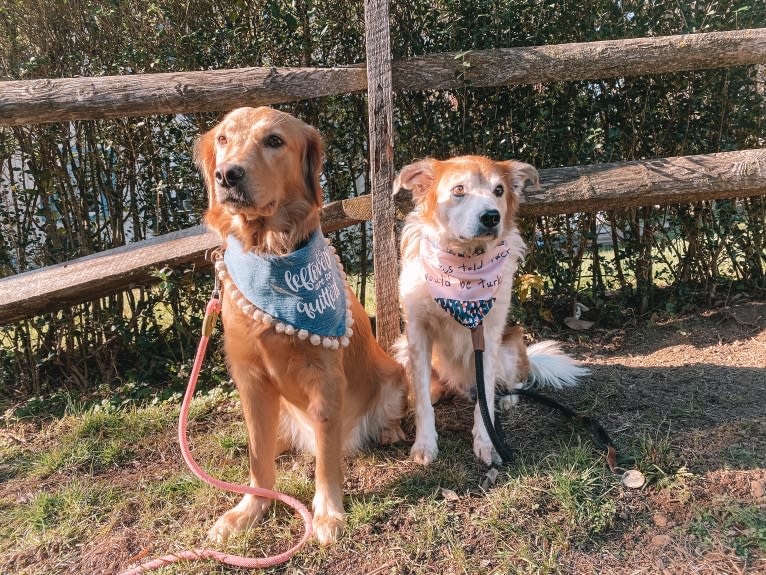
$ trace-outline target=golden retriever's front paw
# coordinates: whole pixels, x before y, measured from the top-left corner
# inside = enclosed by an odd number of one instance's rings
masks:
[[[232,516],[233,512],[229,511],[218,519],[208,532],[208,539],[212,542],[219,545],[226,543],[230,536],[235,535],[247,528],[247,526],[240,528],[239,526],[242,522],[237,518]]]
[[[266,500],[259,499],[250,495],[245,495],[238,505],[233,508],[220,517],[209,531],[208,536],[209,540],[217,544],[224,544],[232,535],[236,535],[254,526],[260,519],[268,505]]]
[[[379,443],[382,445],[386,445],[393,444],[406,439],[406,436],[399,423],[394,423],[385,428],[381,433],[379,439]]]
[[[313,521],[313,529],[319,543],[324,546],[337,542],[343,532],[345,522],[342,515],[315,515]]]
[[[436,442],[420,442],[416,440],[411,449],[410,454],[414,461],[422,465],[429,465],[438,457],[438,448]]]

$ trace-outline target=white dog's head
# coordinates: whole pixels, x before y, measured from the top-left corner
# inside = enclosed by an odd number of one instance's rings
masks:
[[[460,156],[443,161],[427,159],[416,162],[403,168],[397,177],[394,186],[394,194],[403,189],[409,189],[421,217],[443,244],[455,250],[466,252],[485,247],[494,240],[504,239],[511,230],[518,207],[520,194],[527,179],[539,188],[538,172],[532,165],[512,160],[496,161],[480,156]]]

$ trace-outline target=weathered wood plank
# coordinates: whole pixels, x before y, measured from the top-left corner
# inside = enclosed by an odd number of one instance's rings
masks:
[[[726,198],[766,195],[766,148],[750,150],[619,163],[540,170],[541,191],[526,187],[520,210],[521,218],[651,205],[663,205]],[[205,258],[205,253],[218,246],[218,237],[201,226],[192,228],[38,270],[0,279],[0,325],[110,294],[130,287],[154,282],[150,272],[165,265],[173,266],[188,263],[204,266],[211,265]],[[322,228],[326,232],[343,228],[372,218],[372,200],[368,195],[329,204],[322,211]],[[396,207],[400,215],[412,209],[410,201],[403,194]],[[399,251],[395,248],[383,253],[393,254]],[[388,280],[396,282],[396,271]]]
[[[365,0],[365,23],[368,89],[369,145],[372,201],[372,231],[375,279],[376,315],[376,336],[383,349],[389,349],[400,334],[400,319],[398,292],[398,262],[395,256],[398,250],[395,231],[395,208],[391,191],[395,173],[393,154],[393,100],[388,0]]]
[[[256,106],[301,100],[331,95],[364,91],[367,85],[364,68],[252,68],[171,73],[10,81],[0,83],[0,126],[91,119],[216,111],[227,111],[240,106]]]
[[[226,111],[244,105],[264,105],[367,90],[367,75],[363,64],[344,68],[249,68],[171,73],[14,81],[0,82],[0,126],[75,120],[159,114]],[[766,63],[766,28],[584,43],[511,48],[431,55],[392,62],[392,86],[397,91],[461,88],[466,81],[481,87],[628,76]]]
[[[467,82],[476,87],[546,83],[554,81],[583,80],[667,73],[691,70],[766,63],[766,28],[732,31],[553,45],[472,51],[431,55],[399,61],[394,64],[394,85],[397,90],[416,90],[457,88]]]
[[[676,204],[733,197],[743,197],[766,195],[766,148],[749,150],[638,161],[540,170],[542,191],[537,192],[527,186],[521,208],[521,215],[526,217],[581,212],[590,212],[639,206]]]
[[[0,279],[0,325],[94,299],[138,286],[157,282],[151,276],[153,271],[167,265],[172,267],[192,262],[204,261],[206,251],[217,246],[217,236],[201,226],[191,228],[105,251],[71,261]]]
[[[157,283],[152,272],[166,265],[172,267],[191,263],[204,270],[212,265],[208,254],[220,245],[219,236],[202,225],[193,227],[62,263],[0,279],[0,325],[115,293],[136,286]],[[357,198],[330,203],[323,210],[321,219],[323,231],[328,233],[371,218],[370,202],[368,196],[364,202]]]

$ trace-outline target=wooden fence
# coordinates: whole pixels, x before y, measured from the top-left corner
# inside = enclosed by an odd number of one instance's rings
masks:
[[[617,77],[766,63],[766,28],[664,37],[438,54],[392,62],[390,56],[387,0],[365,1],[367,65],[328,69],[306,68],[248,68],[234,70],[2,82],[0,86],[0,126],[155,114],[224,111],[243,105],[262,105],[367,90],[370,133],[371,194],[326,205],[321,218],[324,231],[336,230],[366,220],[372,220],[375,264],[378,338],[386,348],[399,332],[394,223],[410,207],[406,198],[395,206],[390,194],[394,171],[393,161],[392,92],[457,88],[465,86],[494,86]],[[766,148],[742,151],[631,162],[541,170],[542,191],[525,190],[522,217],[645,205],[657,205],[724,198],[766,195]],[[0,280],[0,325],[89,300],[153,281],[151,271],[161,266],[188,263],[206,265],[205,253],[218,244],[216,236],[199,226]]]

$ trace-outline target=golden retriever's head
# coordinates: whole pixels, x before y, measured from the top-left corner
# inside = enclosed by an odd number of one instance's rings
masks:
[[[514,218],[518,208],[520,194],[527,179],[539,187],[538,172],[532,165],[512,160],[496,161],[480,156],[459,156],[443,161],[427,158],[404,167],[397,177],[394,186],[395,195],[401,188],[410,190],[421,219],[448,245],[459,250],[469,250],[482,247],[494,240],[504,239],[512,229]]]
[[[277,254],[289,252],[318,227],[322,196],[319,179],[323,151],[321,137],[316,129],[288,114],[267,107],[251,108],[246,107],[233,110],[216,126],[198,138],[194,150],[195,162],[202,173],[207,188],[209,203],[204,220],[225,239],[228,234],[235,234],[245,247]]]

